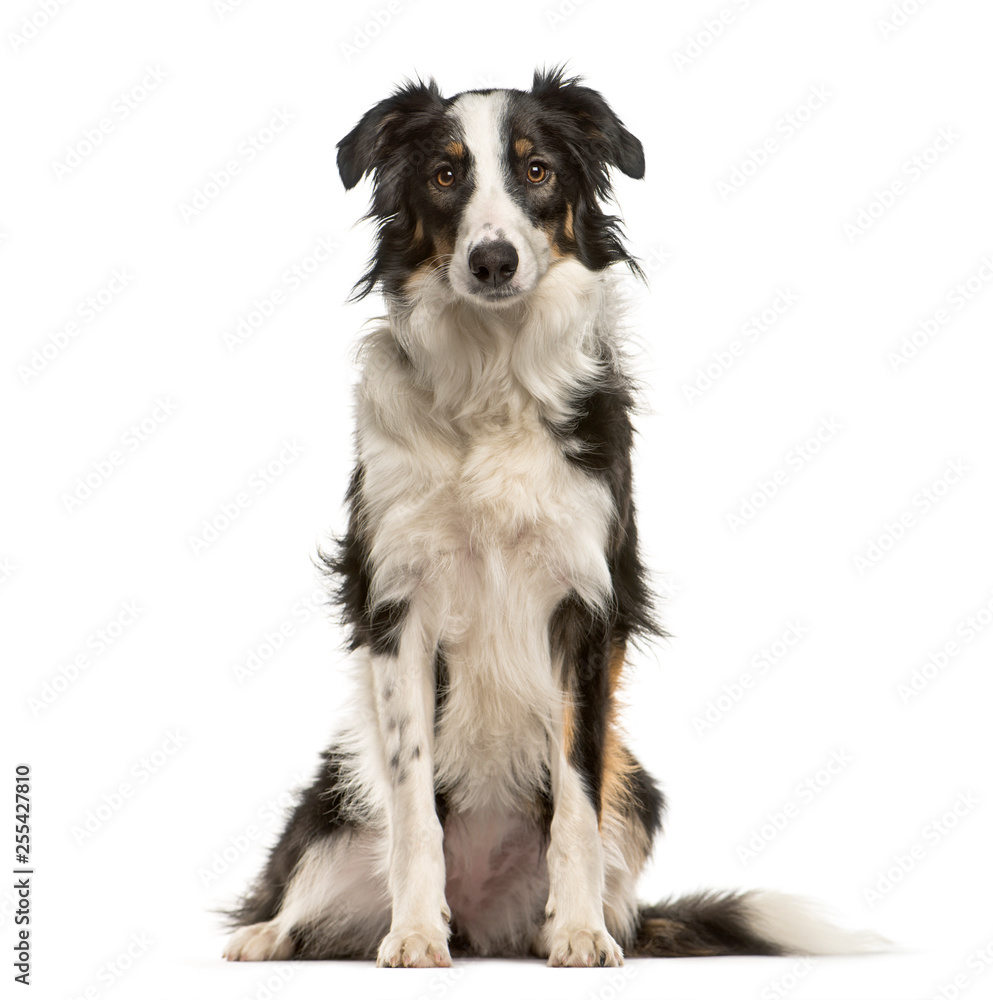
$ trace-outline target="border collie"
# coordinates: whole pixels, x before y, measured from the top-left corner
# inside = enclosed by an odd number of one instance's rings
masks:
[[[660,635],[639,551],[632,491],[632,384],[625,370],[615,263],[639,270],[622,240],[618,219],[604,211],[612,167],[635,179],[646,170],[642,146],[596,91],[556,70],[536,72],[531,90],[476,90],[445,99],[434,82],[409,83],[371,109],[338,145],[338,168],[347,190],[371,174],[378,245],[356,294],[382,289],[389,314],[363,341],[356,399],[356,463],[348,493],[348,532],[321,560],[335,580],[361,682],[350,725],[330,746],[256,883],[230,918],[236,929],[224,954],[230,960],[375,958],[380,966],[448,966],[455,955],[542,956],[553,966],[614,966],[628,955],[666,956],[822,952],[852,949],[855,939],[817,922],[794,900],[766,893],[706,893],[656,906],[639,906],[635,888],[663,816],[663,795],[621,739],[615,699],[629,642]]]

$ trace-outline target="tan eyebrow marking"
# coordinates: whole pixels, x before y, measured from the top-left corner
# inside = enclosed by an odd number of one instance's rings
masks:
[[[448,155],[454,159],[459,159],[465,156],[465,149],[463,144],[457,140],[452,140],[446,145],[445,150]]]
[[[520,138],[515,141],[514,148],[518,156],[523,157],[529,154],[533,149],[533,144],[528,138]]]

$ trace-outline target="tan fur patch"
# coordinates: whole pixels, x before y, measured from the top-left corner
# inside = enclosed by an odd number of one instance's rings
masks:
[[[437,260],[437,256],[433,256],[416,267],[405,280],[404,285],[407,294],[413,298],[419,293],[421,284],[426,281],[431,280],[433,276],[446,262]]]
[[[523,138],[515,140],[514,149],[518,156],[523,157],[527,156],[533,150],[533,144],[529,139]]]
[[[448,234],[435,234],[432,240],[434,249],[436,256],[451,257],[454,251],[454,243]],[[437,266],[439,262],[434,260],[432,263]]]
[[[574,217],[572,203],[567,203],[565,220],[563,229],[566,236],[569,240],[574,240],[575,236],[574,231]]]
[[[567,758],[570,755],[573,743],[574,735],[574,710],[572,700],[566,700],[563,706],[563,750]]]
[[[422,220],[419,217],[416,222],[414,233],[414,242],[418,243],[422,241],[424,237],[424,232]]]
[[[623,643],[617,643],[613,646],[609,663],[609,689],[612,696],[618,688],[625,664],[626,648]]]
[[[604,812],[610,807],[614,812],[622,813],[630,795],[629,775],[634,768],[635,762],[621,740],[617,718],[618,713],[615,695],[623,669],[626,651],[624,644],[618,643],[613,646],[608,666],[608,684],[610,703],[607,716],[607,726],[603,752],[604,769],[603,773],[602,800]]]
[[[452,140],[446,145],[445,150],[448,155],[454,159],[461,159],[465,154],[465,149],[463,144],[457,140]]]

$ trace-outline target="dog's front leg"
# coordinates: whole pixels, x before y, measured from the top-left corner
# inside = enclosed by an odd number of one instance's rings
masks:
[[[434,967],[451,965],[448,945],[450,912],[445,900],[445,869],[442,828],[435,808],[433,750],[435,690],[434,655],[415,616],[407,614],[395,643],[380,644],[371,657],[379,729],[387,776],[387,811],[389,850],[389,884],[392,900],[391,929],[379,946],[378,966]]]
[[[554,807],[548,852],[549,889],[543,942],[550,966],[615,966],[623,963],[623,952],[606,928],[603,905],[604,863],[599,827],[602,789],[604,745],[610,700],[609,685],[610,629],[603,617],[575,602],[565,611],[575,619],[568,631],[574,638],[565,652],[564,681],[573,703],[559,713],[556,744],[552,747],[550,765],[551,784]]]

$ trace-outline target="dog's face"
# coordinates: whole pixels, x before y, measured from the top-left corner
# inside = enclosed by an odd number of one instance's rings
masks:
[[[427,277],[440,279],[453,297],[497,307],[532,291],[555,262],[572,256],[591,270],[600,270],[619,260],[634,265],[621,240],[616,219],[602,212],[601,202],[611,191],[607,167],[616,166],[632,178],[644,176],[643,148],[597,92],[553,72],[536,74],[531,91],[504,90],[470,91],[445,100],[433,82],[409,84],[370,110],[338,146],[338,167],[346,188],[352,188],[367,172],[374,175],[374,192],[370,216],[379,220],[378,246],[370,268],[357,286],[364,295],[378,283],[391,296],[410,294],[414,283]]]

